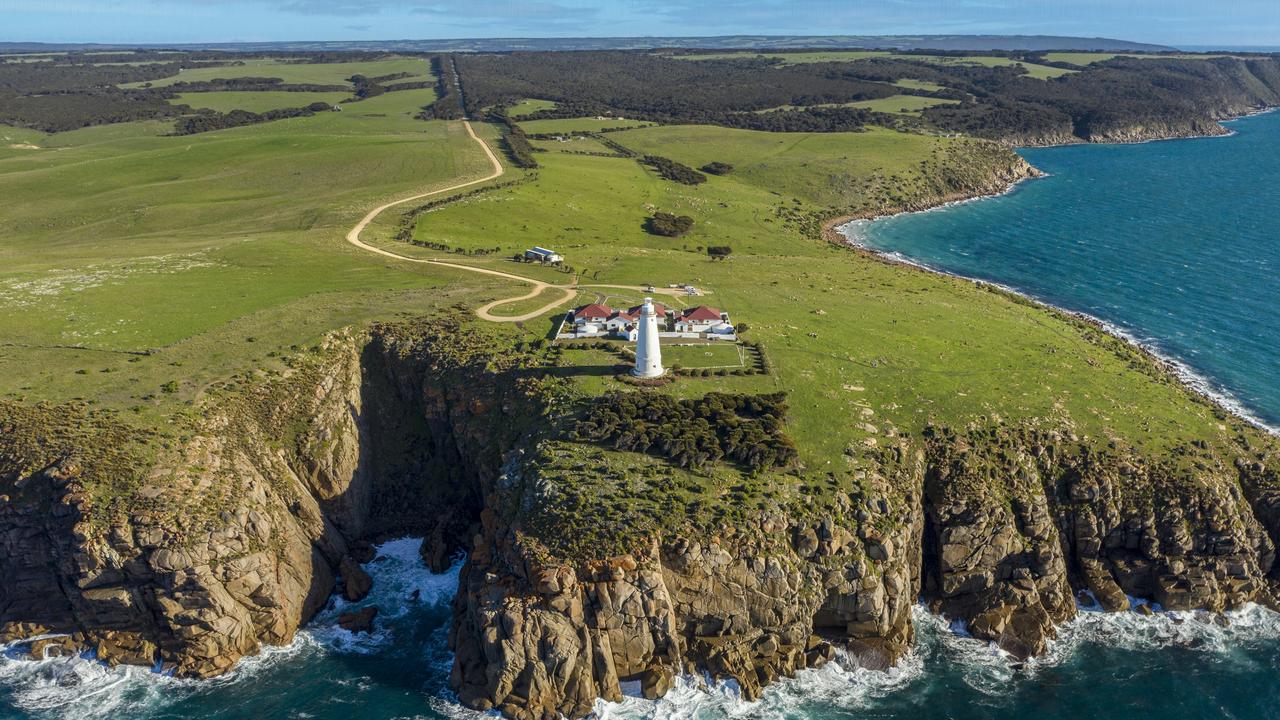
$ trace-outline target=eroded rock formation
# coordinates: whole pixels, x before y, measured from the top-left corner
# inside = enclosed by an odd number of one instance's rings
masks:
[[[830,487],[831,504],[764,505],[743,524],[634,536],[629,552],[589,554],[559,552],[537,516],[575,477],[543,472],[548,382],[520,353],[495,361],[485,343],[455,329],[434,334],[376,329],[370,336],[337,336],[285,376],[209,402],[200,427],[129,490],[125,512],[105,512],[101,490],[78,455],[65,451],[34,464],[6,460],[5,501],[0,508],[0,620],[6,639],[61,634],[31,644],[39,657],[94,648],[105,663],[164,664],[183,677],[217,676],[263,644],[286,643],[337,589],[354,600],[370,589],[359,563],[370,559],[367,540],[388,533],[421,533],[424,561],[442,570],[459,551],[468,553],[454,605],[452,684],[465,704],[516,718],[583,717],[599,698],[617,700],[631,683],[649,698],[663,695],[679,673],[700,672],[735,681],[745,698],[756,698],[770,682],[834,659],[839,648],[865,668],[886,668],[912,644],[911,607],[920,599],[1020,658],[1042,653],[1082,593],[1109,610],[1127,610],[1130,596],[1149,598],[1168,608],[1224,610],[1254,601],[1275,607],[1275,543],[1280,527],[1280,490],[1271,443],[1187,444],[1153,458],[1114,440],[1103,443],[1075,438],[1068,423],[1046,428],[992,424],[902,437],[864,455],[851,487]],[[375,619],[370,613],[343,618],[344,626],[367,631]]]

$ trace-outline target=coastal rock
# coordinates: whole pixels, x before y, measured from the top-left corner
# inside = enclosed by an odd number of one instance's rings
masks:
[[[342,577],[343,595],[348,601],[360,601],[369,594],[373,584],[372,579],[351,555],[346,555],[341,562],[338,571]]]
[[[374,621],[380,610],[374,606],[368,606],[359,610],[341,614],[338,618],[338,625],[343,629],[353,633],[372,633],[374,628]]]
[[[637,683],[645,697],[661,697],[682,672],[734,681],[745,699],[757,698],[770,683],[843,656],[860,667],[882,671],[899,661],[913,643],[912,610],[919,599],[1020,659],[1043,653],[1059,624],[1073,616],[1081,590],[1110,612],[1128,609],[1130,595],[1173,609],[1227,610],[1255,601],[1276,608],[1273,574],[1280,523],[1280,455],[1259,439],[1178,445],[1157,454],[1113,440],[1085,442],[1069,424],[1006,424],[992,418],[961,428],[930,427],[921,437],[886,434],[874,449],[862,449],[844,485],[811,503],[759,507],[731,527],[692,527],[633,535],[627,547],[568,552],[553,545],[542,508],[562,499],[567,477],[550,472],[535,431],[548,409],[519,364],[497,369],[488,346],[458,333],[408,335],[387,330],[364,337],[336,336],[286,378],[237,403],[211,404],[201,427],[137,483],[127,515],[96,508],[88,466],[74,453],[22,463],[23,472],[7,479],[0,520],[0,639],[57,636],[31,643],[33,657],[94,650],[104,662],[166,666],[182,677],[217,676],[265,644],[286,644],[338,587],[352,601],[368,594],[372,537],[421,534],[423,560],[439,570],[465,554],[453,607],[451,685],[464,705],[514,718],[587,717],[598,698],[621,701],[623,683]],[[370,632],[376,609],[345,613],[339,624],[355,632]],[[597,513],[568,530],[603,537]],[[577,473],[613,472],[573,458]],[[283,427],[297,436],[279,443]]]

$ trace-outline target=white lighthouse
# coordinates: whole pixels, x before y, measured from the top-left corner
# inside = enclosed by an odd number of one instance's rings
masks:
[[[662,365],[656,314],[652,298],[645,298],[639,318],[635,367],[632,372],[635,376],[645,378],[659,377],[665,372]]]

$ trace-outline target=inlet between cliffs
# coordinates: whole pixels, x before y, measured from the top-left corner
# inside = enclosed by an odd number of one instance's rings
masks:
[[[1235,122],[1235,137],[1126,147],[1082,147],[1027,152],[1027,158],[1051,174],[1003,197],[865,227],[862,242],[962,274],[984,277],[1106,320],[1172,356],[1263,421],[1280,416],[1280,403],[1267,400],[1278,342],[1264,305],[1275,293],[1265,269],[1276,254],[1260,210],[1276,205],[1268,178],[1280,147],[1280,118],[1262,116]],[[605,718],[990,718],[1273,717],[1280,693],[1273,671],[1280,663],[1280,616],[1251,604],[1222,615],[1191,611],[1147,614],[1140,599],[1129,612],[1099,613],[1086,593],[1082,606],[1035,659],[1019,660],[919,606],[908,612],[916,643],[892,668],[867,669],[848,656],[768,685],[758,699],[747,701],[735,683],[691,674],[676,677],[664,697],[646,701],[639,683],[623,682],[620,699],[594,702],[594,715]],[[460,561],[437,575],[423,566],[419,540],[411,537],[382,542],[364,565],[374,582],[372,594],[356,603],[333,598],[291,642],[242,659],[229,674],[203,681],[172,678],[161,668],[109,668],[80,655],[24,661],[15,647],[0,662],[0,718],[420,718],[485,717],[459,703],[452,689],[448,635],[460,582],[467,582]],[[339,626],[344,613],[378,607],[374,633],[357,633]],[[932,257],[927,237],[946,239]]]

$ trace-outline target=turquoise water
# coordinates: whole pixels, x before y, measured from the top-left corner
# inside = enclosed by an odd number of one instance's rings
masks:
[[[1276,302],[1280,295],[1280,135],[1280,113],[1267,113],[1228,123],[1237,134],[1228,137],[1169,141],[1132,145],[1085,145],[1022,151],[1027,160],[1051,176],[1023,183],[1008,195],[851,226],[846,233],[874,249],[891,251],[933,267],[1009,285],[1055,305],[1091,314],[1185,365],[1213,390],[1270,425],[1280,425],[1280,325]]]
[[[1024,184],[1009,195],[855,228],[864,242],[947,270],[1004,283],[1065,307],[1090,313],[1161,349],[1268,421],[1280,419],[1280,366],[1271,356],[1280,346],[1273,304],[1280,282],[1270,268],[1280,265],[1280,236],[1273,230],[1280,199],[1280,125],[1279,114],[1238,120],[1236,137],[1123,146],[1089,146],[1027,151],[1027,158],[1053,176]],[[1280,713],[1280,616],[1255,608],[1233,614],[1225,626],[1202,614],[1084,614],[1064,627],[1049,656],[1021,667],[986,645],[954,633],[942,620],[917,611],[918,648],[891,673],[873,673],[833,664],[771,687],[759,703],[743,704],[730,688],[685,679],[662,701],[633,700],[597,708],[601,718],[736,718],[970,720],[1004,718],[1133,720],[1142,718],[1271,720]],[[87,658],[31,662],[0,655],[0,719],[125,718],[145,720],[271,718],[330,720],[481,717],[455,705],[447,688],[449,602],[457,585],[457,569],[435,576],[420,566],[415,539],[385,543],[369,567],[375,590],[363,603],[381,608],[375,635],[354,636],[334,626],[342,604],[336,601],[293,644],[245,661],[228,677],[202,683],[172,680],[140,668],[108,670]]]

